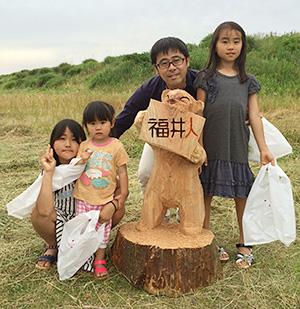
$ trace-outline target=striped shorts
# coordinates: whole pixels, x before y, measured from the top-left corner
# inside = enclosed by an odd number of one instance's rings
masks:
[[[54,196],[54,200],[56,212],[56,234],[57,248],[59,248],[65,223],[75,217],[75,200],[72,196],[73,191],[74,187],[74,183],[71,183],[59,190],[55,191]],[[93,271],[93,267],[94,255],[92,255],[86,262],[82,267],[82,269],[89,272]]]
[[[105,205],[92,205],[82,200],[77,200],[76,198],[76,215],[81,214],[79,213],[84,213],[88,212],[92,210],[100,210],[100,214],[101,212],[101,211]],[[100,244],[99,248],[106,248],[109,241],[109,238],[112,225],[112,219],[111,219],[107,222],[102,224],[105,224],[104,233],[104,239],[102,243]],[[96,231],[99,227],[100,225],[99,221],[96,226]]]

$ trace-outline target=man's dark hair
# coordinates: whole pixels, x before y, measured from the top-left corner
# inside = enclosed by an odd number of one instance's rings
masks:
[[[178,38],[172,37],[167,37],[159,40],[153,45],[150,52],[151,62],[154,66],[156,63],[157,57],[159,53],[164,53],[166,54],[170,49],[177,50],[182,53],[185,57],[185,58],[189,57],[189,54],[188,49],[186,45],[183,41]]]

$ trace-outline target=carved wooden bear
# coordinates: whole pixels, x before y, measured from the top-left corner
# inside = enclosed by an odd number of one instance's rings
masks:
[[[197,101],[185,91],[177,89],[175,90],[165,90],[162,95],[162,103],[152,99],[147,110],[139,112],[135,120],[135,124],[141,132],[139,138],[148,143],[152,146],[154,153],[154,164],[151,176],[146,187],[140,221],[137,225],[138,230],[152,229],[161,224],[168,208],[179,208],[180,221],[179,226],[179,230],[183,233],[189,235],[193,235],[201,233],[205,213],[204,206],[203,192],[199,176],[199,170],[206,158],[206,154],[201,144],[202,138],[201,138],[205,119],[198,114],[202,114],[203,108],[203,102]]]

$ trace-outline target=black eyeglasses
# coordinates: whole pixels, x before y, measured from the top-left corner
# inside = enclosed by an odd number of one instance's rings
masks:
[[[182,65],[185,59],[186,58],[178,57],[179,56],[171,58],[171,60],[164,59],[159,62],[156,66],[161,69],[168,69],[172,63],[175,67]]]

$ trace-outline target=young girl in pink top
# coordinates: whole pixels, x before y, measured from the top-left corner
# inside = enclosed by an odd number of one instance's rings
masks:
[[[114,125],[115,121],[114,116],[115,112],[112,106],[104,102],[99,101],[95,101],[88,104],[85,109],[83,115],[83,125],[87,131],[89,138],[80,144],[78,155],[86,165],[85,169],[83,173],[76,183],[74,191],[74,196],[76,199],[76,214],[93,210],[100,210],[100,217],[98,225],[105,224],[104,240],[95,254],[95,259],[93,264],[95,277],[100,278],[106,277],[108,274],[105,264],[105,249],[109,240],[109,236],[112,222],[111,219],[114,213],[117,209],[124,208],[125,201],[128,195],[128,183],[127,168],[128,156],[122,144],[118,139],[110,137],[110,132]],[[113,196],[119,183],[119,187],[120,194]]]

